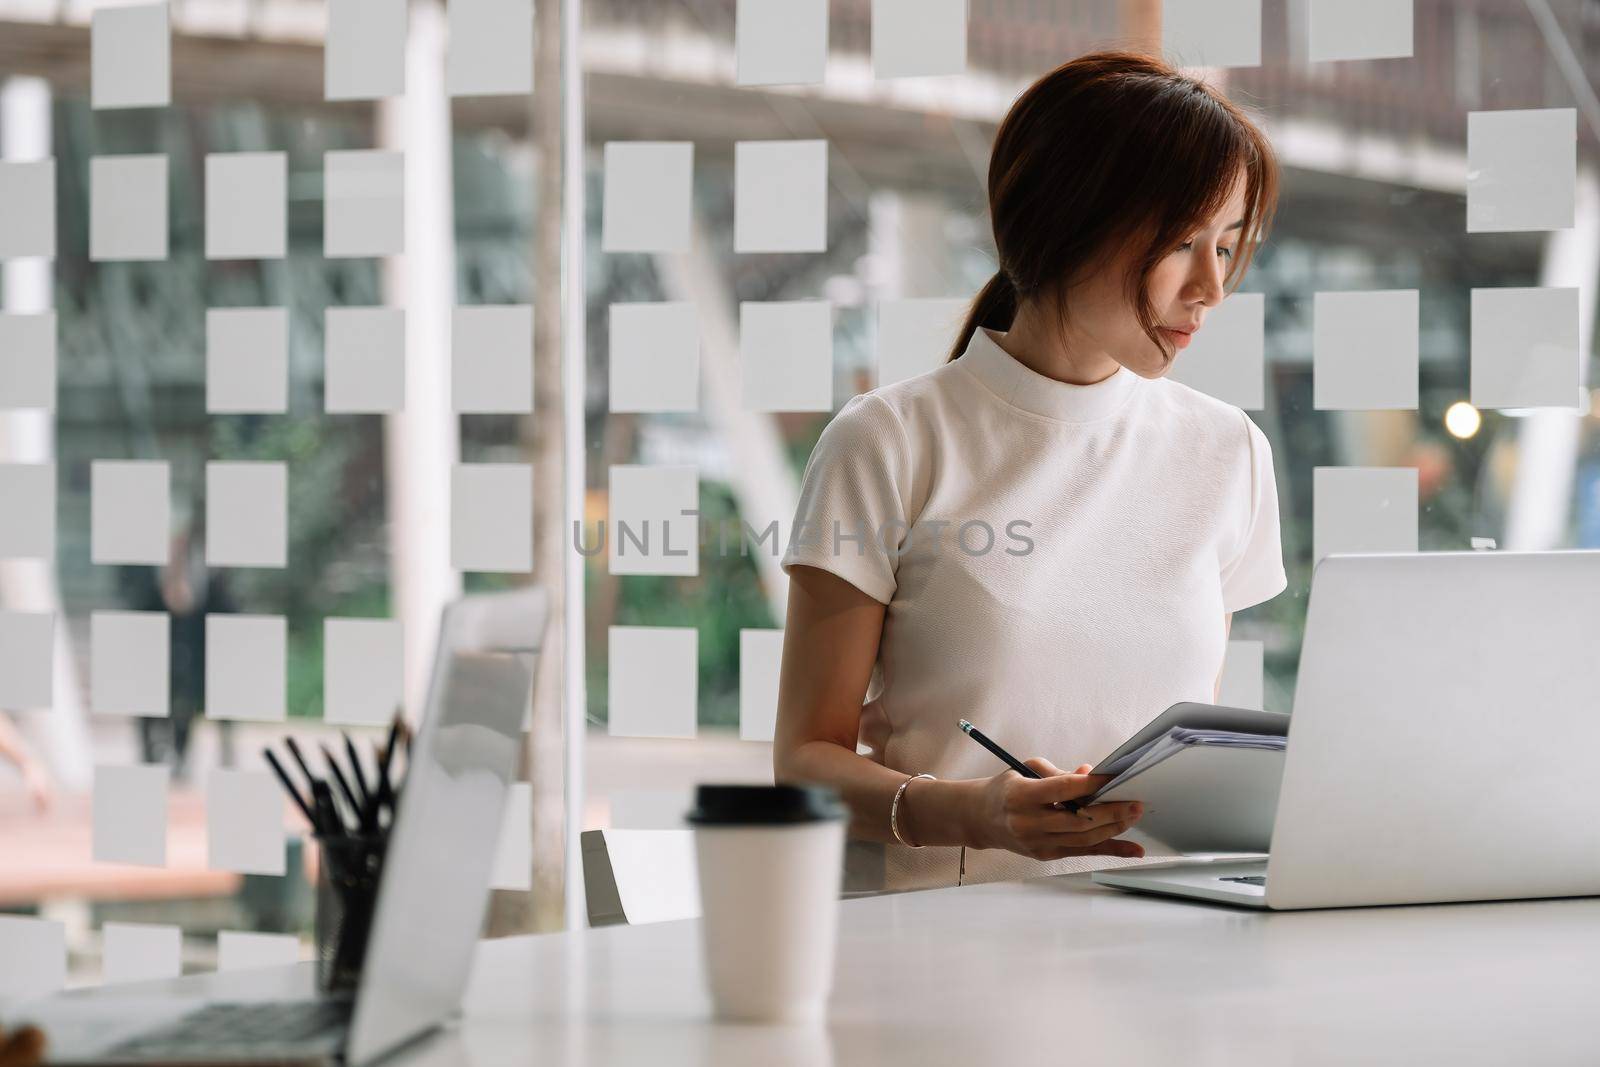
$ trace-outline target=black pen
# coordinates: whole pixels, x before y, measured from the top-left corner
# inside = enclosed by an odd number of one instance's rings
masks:
[[[296,804],[304,814],[309,824],[315,829],[317,821],[312,811],[311,807],[301,795],[283,767],[269,748],[264,748],[262,753]]]
[[[959,723],[960,729],[1025,777],[1039,779],[1044,777],[1017,759],[1004,749],[985,735],[966,719],[960,719]],[[1071,813],[1078,813],[1082,806],[1075,800],[1057,801],[1053,806]]]

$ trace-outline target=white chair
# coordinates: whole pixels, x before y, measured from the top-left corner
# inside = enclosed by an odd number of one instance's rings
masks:
[[[645,923],[700,916],[699,886],[692,829],[603,829],[582,831],[581,847],[587,909],[590,926]]]

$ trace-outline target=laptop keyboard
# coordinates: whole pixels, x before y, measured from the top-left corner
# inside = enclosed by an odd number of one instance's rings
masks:
[[[192,1058],[202,1054],[208,1059],[249,1059],[337,1050],[350,1020],[350,1001],[282,1001],[209,1004],[160,1028],[133,1037],[106,1051],[108,1056],[123,1058]]]
[[[1262,875],[1253,875],[1251,876],[1243,876],[1223,877],[1219,879],[1226,882],[1246,884],[1259,887],[1265,887],[1266,883],[1266,876]]]

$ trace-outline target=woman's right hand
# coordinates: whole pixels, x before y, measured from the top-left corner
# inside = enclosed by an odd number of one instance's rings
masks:
[[[1142,814],[1142,805],[1135,801],[1091,804],[1074,813],[1053,807],[1056,802],[1090,796],[1110,779],[1106,775],[1089,775],[1090,765],[1082,765],[1074,772],[1068,773],[1037,757],[1023,762],[1043,777],[1032,780],[1009,768],[982,783],[975,823],[978,847],[1005,849],[1041,861],[1086,855],[1106,855],[1137,858],[1145,853],[1137,842],[1113,840],[1136,822]]]

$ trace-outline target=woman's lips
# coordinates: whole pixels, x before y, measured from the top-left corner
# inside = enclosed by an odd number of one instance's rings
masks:
[[[1186,332],[1162,327],[1162,332],[1171,339],[1176,347],[1180,350],[1184,349],[1190,344],[1193,334]]]

